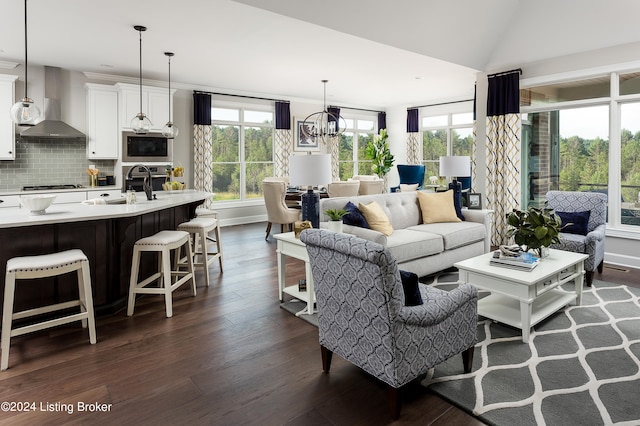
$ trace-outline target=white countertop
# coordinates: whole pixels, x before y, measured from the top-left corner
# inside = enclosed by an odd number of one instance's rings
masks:
[[[55,204],[47,208],[44,215],[31,215],[28,209],[22,207],[0,208],[0,228],[6,228],[35,225],[51,224],[69,222],[95,220],[134,216],[148,213],[197,201],[201,201],[213,196],[213,193],[191,190],[182,191],[154,191],[157,199],[148,201],[142,192],[137,193],[137,203],[132,205],[121,204],[101,205],[86,205],[79,203]]]
[[[89,186],[83,186],[78,188],[62,189],[39,190],[35,191],[16,190],[10,191],[5,191],[0,194],[0,196],[17,195],[29,195],[42,194],[72,192],[83,192],[102,191],[121,190],[121,185],[109,185],[107,186],[97,186],[93,187]]]

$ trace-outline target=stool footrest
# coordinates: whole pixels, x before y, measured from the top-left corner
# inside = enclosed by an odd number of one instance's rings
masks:
[[[10,333],[11,337],[18,336],[36,331],[45,329],[72,322],[85,320],[89,318],[88,312],[81,312],[75,314],[38,323],[13,329]]]
[[[38,315],[61,310],[65,309],[79,306],[83,306],[80,300],[73,300],[75,301],[64,302],[56,304],[32,309],[13,313],[12,319],[19,319],[26,318]]]

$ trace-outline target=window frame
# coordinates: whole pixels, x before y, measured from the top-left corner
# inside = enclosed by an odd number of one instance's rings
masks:
[[[353,166],[352,171],[352,176],[358,175],[359,171],[360,165],[368,163],[371,164],[373,160],[368,160],[365,158],[358,160],[358,147],[359,135],[362,134],[370,135],[374,136],[378,134],[378,120],[377,113],[366,114],[366,113],[345,114],[342,110],[340,113],[341,117],[345,119],[345,122],[353,121],[353,127],[347,127],[343,133],[353,133],[353,145],[351,155],[351,162]],[[373,130],[370,131],[366,130],[358,129],[358,121],[371,121],[373,124]],[[348,161],[340,161],[338,158],[338,168],[340,171],[340,164],[346,163]],[[371,171],[366,174],[374,174]]]

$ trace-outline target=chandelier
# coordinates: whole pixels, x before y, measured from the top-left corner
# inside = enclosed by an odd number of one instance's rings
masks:
[[[329,80],[321,80],[324,86],[323,107],[323,111],[314,113],[310,115],[304,120],[305,124],[302,131],[309,138],[317,142],[328,143],[330,139],[334,138],[342,134],[346,128],[346,122],[340,115],[334,112],[328,112],[326,105],[326,84]]]

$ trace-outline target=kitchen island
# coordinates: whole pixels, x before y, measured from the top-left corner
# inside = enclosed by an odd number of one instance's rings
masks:
[[[179,191],[155,192],[157,199],[148,201],[143,193],[138,193],[136,204],[85,205],[80,203],[56,204],[49,207],[44,215],[31,215],[28,209],[15,207],[0,209],[0,266],[2,264],[0,298],[4,299],[4,268],[8,259],[13,257],[45,254],[75,248],[83,250],[90,262],[94,304],[96,316],[112,314],[126,306],[133,247],[136,240],[163,230],[174,230],[181,223],[194,217],[196,207],[214,194],[191,190]],[[73,276],[24,281],[16,289],[14,310],[28,309],[39,305],[57,303],[77,298],[77,285]],[[156,260],[150,256],[143,262],[147,270],[141,269],[141,274],[149,274],[156,265]]]

